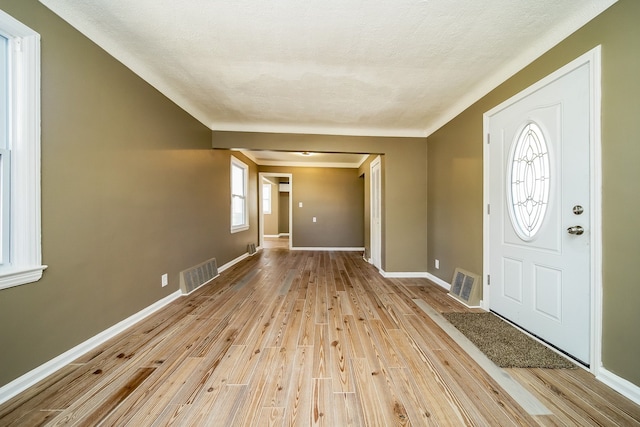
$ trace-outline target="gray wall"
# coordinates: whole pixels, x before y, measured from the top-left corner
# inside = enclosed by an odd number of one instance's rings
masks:
[[[633,0],[622,0],[476,103],[428,138],[429,180],[428,202],[429,272],[449,282],[456,265],[479,273],[482,269],[482,114],[522,90],[596,46],[602,44],[602,107],[603,213],[603,362],[606,369],[640,386],[640,328],[636,327],[640,322],[640,288],[636,273],[640,252],[640,199],[638,192],[640,173],[637,161],[640,156],[640,27],[640,2]],[[441,259],[441,270],[433,269],[433,258]]]
[[[363,207],[364,189],[357,169],[341,168],[285,167],[275,167],[259,166],[260,172],[292,173],[292,222],[293,230],[292,247],[360,247],[364,246],[363,227],[364,216]],[[316,217],[317,223],[312,221],[312,217]],[[299,202],[304,205],[299,208]]]
[[[289,212],[290,194],[287,192],[279,192],[279,207],[278,230],[279,234],[290,234],[290,216]]]
[[[42,35],[42,262],[49,266],[40,281],[0,291],[0,386],[7,383],[178,290],[178,272],[214,256],[221,265],[243,254],[249,241],[257,243],[257,197],[252,197],[250,231],[230,235],[230,216],[229,151],[211,151],[211,131],[190,116],[35,0],[0,0],[0,7]],[[251,166],[252,194],[256,195],[257,169],[248,159],[243,158]],[[169,276],[169,285],[162,289],[160,277],[166,272]]]

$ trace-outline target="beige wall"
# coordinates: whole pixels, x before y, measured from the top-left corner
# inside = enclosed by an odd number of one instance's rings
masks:
[[[283,173],[292,173],[291,185],[292,209],[292,247],[362,247],[364,243],[363,232],[363,205],[364,189],[357,169],[341,168],[274,167],[259,166],[260,172]],[[316,217],[317,223],[312,221],[312,217]],[[299,208],[299,202],[304,205]]]
[[[288,192],[279,192],[279,207],[280,205],[279,213],[278,230],[279,234],[289,234],[290,230],[290,221],[289,210],[290,196]]]
[[[640,199],[638,192],[640,172],[637,162],[640,155],[640,46],[640,2],[633,0],[621,0],[601,15],[493,91],[428,138],[429,176],[429,272],[450,281],[453,267],[460,266],[476,272],[481,271],[482,247],[482,114],[498,104],[596,46],[602,44],[602,107],[603,213],[603,362],[606,369],[640,386],[640,329],[634,326],[640,324],[640,288],[636,273],[640,252]],[[441,270],[433,269],[433,260],[437,256],[441,261]]]
[[[356,137],[348,136],[314,135],[213,131],[213,148],[232,148],[265,149],[292,151],[317,151],[384,154],[382,164],[383,199],[382,248],[382,266],[386,272],[424,272],[427,268],[427,183],[426,168],[427,164],[425,139],[419,138]]]
[[[251,231],[230,235],[229,151],[211,151],[211,131],[190,116],[35,0],[0,0],[0,7],[42,35],[42,262],[49,266],[40,281],[0,291],[0,386],[7,383],[178,290],[178,272],[214,256],[221,265],[243,254],[249,242],[257,242],[257,205],[251,202]],[[161,276],[166,272],[169,277],[169,286],[161,288]],[[245,158],[251,166],[252,182],[257,182],[257,169]]]

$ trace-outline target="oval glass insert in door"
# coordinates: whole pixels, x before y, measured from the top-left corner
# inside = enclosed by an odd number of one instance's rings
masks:
[[[507,175],[507,192],[509,203],[509,215],[515,231],[520,238],[526,241],[533,240],[543,223],[549,202],[550,178],[550,168],[549,151],[547,143],[541,128],[535,122],[529,122],[523,128],[512,147],[509,160],[510,171]]]

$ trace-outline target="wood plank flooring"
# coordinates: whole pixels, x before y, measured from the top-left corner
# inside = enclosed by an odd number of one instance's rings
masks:
[[[588,372],[581,370],[508,369],[509,373],[552,411],[553,415],[531,416],[510,396],[413,301],[422,300],[439,312],[468,310],[435,285],[423,279],[384,279],[355,252],[305,252],[276,248],[266,249],[226,271],[210,284],[178,300],[4,404],[0,406],[0,426],[78,425],[85,426],[317,426],[405,426],[616,425],[625,426],[640,425],[640,408],[593,378]]]

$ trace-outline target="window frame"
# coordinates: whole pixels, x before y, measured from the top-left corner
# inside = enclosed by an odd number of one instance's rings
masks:
[[[230,229],[231,233],[235,233],[247,230],[249,229],[248,189],[249,173],[249,166],[234,156],[231,156],[230,171],[230,223],[231,225]],[[243,204],[243,223],[234,225],[234,198],[237,197],[241,199]],[[234,167],[242,169],[243,183],[243,190],[244,194],[234,194]]]
[[[9,178],[9,206],[6,210],[10,216],[8,234],[1,237],[3,246],[8,248],[9,253],[0,268],[0,289],[31,283],[39,280],[47,266],[42,264],[41,243],[41,178],[40,149],[41,141],[40,118],[41,114],[40,87],[40,35],[0,9],[0,33],[8,39],[7,66],[8,92],[8,139],[3,161],[7,160],[10,165]],[[3,203],[7,202],[7,197],[3,197]]]

